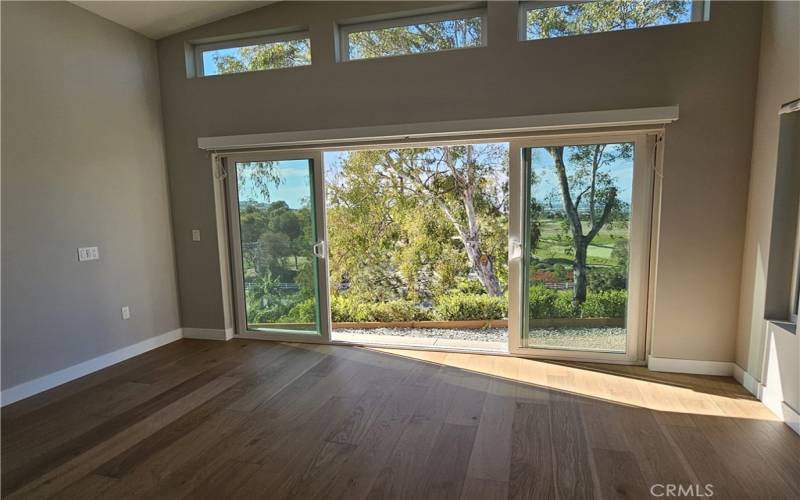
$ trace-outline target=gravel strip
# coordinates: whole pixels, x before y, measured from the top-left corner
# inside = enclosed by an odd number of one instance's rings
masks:
[[[432,338],[467,340],[475,341],[500,342],[506,341],[507,335],[507,329],[503,328],[467,329],[441,329],[419,328],[385,328],[363,329],[336,328],[334,332],[339,333],[366,335],[397,336],[401,337]]]
[[[624,352],[626,340],[626,329],[615,327],[601,327],[581,328],[577,327],[563,328],[534,329],[529,332],[529,345],[537,347],[559,347],[577,349],[585,349]]]
[[[538,347],[559,347],[624,352],[625,348],[626,332],[625,328],[604,327],[580,328],[576,327],[561,327],[557,328],[545,328],[531,330],[529,334],[529,344]],[[494,342],[505,342],[507,338],[507,328],[461,329],[392,328],[357,329],[336,328],[337,333],[361,335],[371,335],[423,338],[456,339],[460,340]]]

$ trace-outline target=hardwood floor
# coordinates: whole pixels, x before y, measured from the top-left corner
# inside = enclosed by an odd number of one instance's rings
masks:
[[[555,363],[496,356],[306,345],[239,340],[225,342],[182,340],[2,409],[2,496],[8,498],[342,498],[479,499],[522,498],[644,498],[680,485],[685,498],[711,484],[715,498],[800,498],[800,438],[730,378],[653,373],[638,367]]]

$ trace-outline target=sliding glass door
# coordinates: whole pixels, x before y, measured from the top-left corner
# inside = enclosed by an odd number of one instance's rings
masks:
[[[272,153],[235,155],[226,159],[233,269],[238,333],[280,340],[327,341],[329,337],[327,297],[325,293],[327,272],[322,192],[321,154],[311,153],[302,154]]]
[[[516,354],[600,360],[638,361],[643,353],[653,179],[651,166],[652,156],[647,137],[637,135],[619,137],[599,136],[557,140],[549,139],[512,143],[512,191],[513,195],[512,216],[517,223],[511,230],[512,303],[510,320],[519,327],[510,337],[509,350]]]
[[[654,176],[655,135],[640,134],[608,134],[516,139],[508,142],[405,145],[401,148],[340,150],[324,153],[318,150],[239,154],[226,157],[230,231],[238,333],[243,336],[328,343],[335,328],[335,341],[481,350],[502,350],[507,338],[508,351],[517,355],[619,362],[642,361],[644,350]],[[326,218],[331,229],[331,259],[326,238]]]

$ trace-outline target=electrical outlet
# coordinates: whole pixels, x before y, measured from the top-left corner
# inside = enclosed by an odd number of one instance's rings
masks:
[[[121,309],[121,315],[123,320],[129,320],[131,316],[130,310],[130,306],[123,306]]]
[[[197,241],[201,241],[200,230],[198,229],[193,229],[192,232],[192,241],[199,242]]]
[[[99,260],[99,250],[97,246],[93,247],[82,247],[78,248],[78,258],[79,262],[94,260]]]

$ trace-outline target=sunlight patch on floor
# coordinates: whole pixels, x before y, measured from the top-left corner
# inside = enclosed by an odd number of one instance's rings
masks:
[[[507,356],[370,347],[369,350],[467,370],[551,390],[664,412],[768,420],[779,420],[774,414],[737,384],[723,377],[709,377],[678,374],[653,373],[642,367],[602,365],[581,365],[551,362]]]

